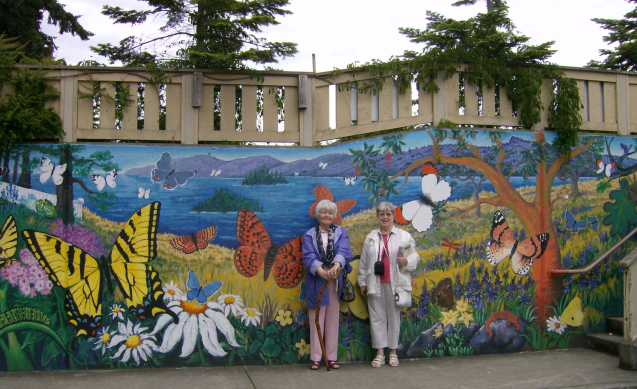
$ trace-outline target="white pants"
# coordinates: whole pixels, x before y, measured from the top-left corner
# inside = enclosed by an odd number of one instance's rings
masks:
[[[381,283],[380,290],[380,296],[368,295],[368,303],[372,343],[372,348],[377,349],[385,349],[383,348],[395,349],[398,347],[398,343],[400,328],[400,316],[401,310],[396,304],[393,290],[392,292],[391,283]]]

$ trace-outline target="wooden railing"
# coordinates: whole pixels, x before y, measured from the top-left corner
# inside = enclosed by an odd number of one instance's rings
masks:
[[[248,73],[181,70],[169,70],[161,82],[154,82],[150,75],[140,68],[102,67],[47,67],[47,76],[60,92],[60,99],[50,104],[62,117],[65,142],[108,140],[166,141],[184,144],[221,141],[278,142],[311,146],[320,141],[425,123],[437,124],[442,118],[460,124],[484,126],[520,126],[504,88],[490,89],[467,84],[461,87],[459,72],[447,80],[442,73],[438,78],[439,91],[431,94],[413,87],[404,94],[398,93],[392,79],[388,77],[379,93],[360,93],[355,89],[346,87],[350,81],[362,81],[372,78],[362,72],[344,71],[334,78],[328,73],[268,72],[255,78]],[[626,72],[597,71],[578,68],[562,68],[568,76],[577,80],[582,102],[582,130],[629,135],[637,131],[637,105],[637,75]],[[548,107],[553,93],[552,83],[545,79],[542,95],[543,106]],[[116,98],[116,88],[128,88],[129,101],[124,103]],[[533,130],[548,128],[548,108],[542,111],[542,120]],[[85,98],[92,94],[98,84],[101,91],[96,98]],[[2,94],[11,92],[11,86],[5,82]],[[460,93],[464,94],[465,106],[459,107]],[[144,102],[138,108],[140,97]]]

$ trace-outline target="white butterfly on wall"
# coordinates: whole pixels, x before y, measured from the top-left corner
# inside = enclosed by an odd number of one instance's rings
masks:
[[[600,159],[601,160],[597,160],[596,165],[599,169],[595,172],[598,174],[604,172],[607,177],[611,176],[612,169],[615,167],[615,163],[613,162],[606,164]]]
[[[210,176],[219,176],[221,172],[221,169],[217,170],[213,169],[211,172]]]
[[[396,214],[395,218],[396,224],[405,225],[410,221],[415,229],[420,232],[424,232],[431,227],[433,220],[433,213],[432,209],[437,207],[436,203],[447,200],[451,194],[451,188],[448,182],[439,179],[440,175],[438,169],[432,164],[428,162],[423,166],[422,171],[423,176],[421,182],[422,193],[419,199],[407,203],[401,206],[396,208]]]
[[[319,162],[319,166],[321,169],[325,169],[327,167],[328,163],[324,162],[326,163],[322,162]]]
[[[151,190],[150,188],[145,190],[143,188],[139,187],[138,192],[138,198],[141,198],[148,199],[151,192]]]
[[[295,176],[298,176],[299,174],[299,172],[295,172]]]
[[[49,178],[52,178],[53,182],[56,186],[61,184],[63,180],[62,174],[65,172],[67,164],[66,163],[58,165],[54,164],[50,159],[46,157],[42,157],[40,163],[40,169],[42,172],[40,175],[40,182],[44,184],[48,181]]]
[[[97,174],[92,174],[91,177],[92,181],[94,182],[96,186],[98,191],[102,191],[107,184],[111,188],[115,188],[116,184],[115,180],[117,175],[117,170],[113,169],[105,176]]]
[[[343,179],[346,185],[354,185],[356,181],[357,177],[355,176],[351,176],[353,177],[343,177]]]

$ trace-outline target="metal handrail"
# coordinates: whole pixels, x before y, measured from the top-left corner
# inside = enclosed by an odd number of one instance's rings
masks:
[[[596,266],[608,257],[615,251],[621,247],[624,243],[634,235],[637,234],[637,228],[633,230],[614,246],[610,249],[604,254],[595,261],[585,268],[579,269],[557,269],[553,267],[549,269],[549,277],[554,277],[558,274],[580,274],[588,272],[592,270]]]

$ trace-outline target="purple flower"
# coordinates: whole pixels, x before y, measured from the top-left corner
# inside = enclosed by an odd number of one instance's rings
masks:
[[[103,242],[100,236],[90,229],[77,224],[64,224],[60,218],[50,225],[48,232],[82,249],[94,257],[97,258],[105,253],[105,250]]]
[[[524,305],[528,305],[531,301],[531,299],[529,295],[525,294],[521,295],[520,294],[519,298],[522,304]]]
[[[0,276],[12,286],[17,286],[23,296],[33,298],[39,293],[42,295],[48,295],[53,285],[46,274],[45,270],[41,267],[39,263],[27,249],[23,249],[19,254],[20,262],[16,261],[0,270]]]

